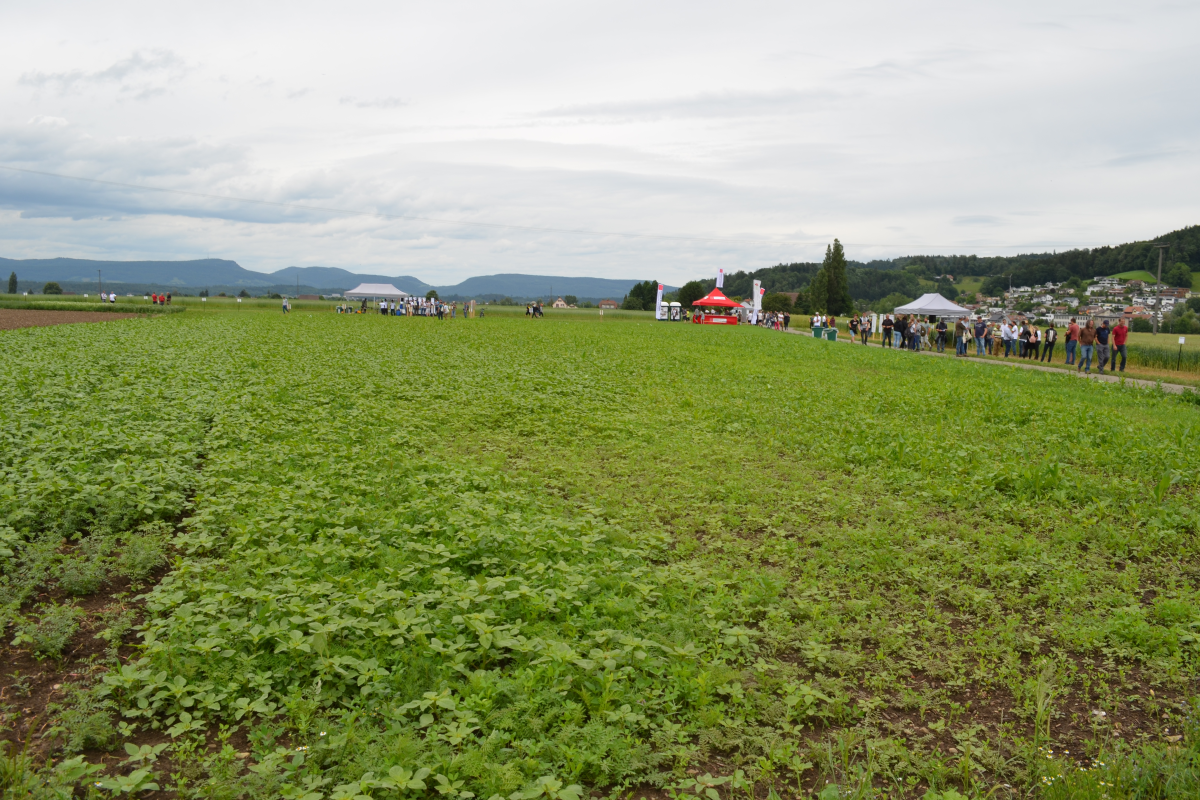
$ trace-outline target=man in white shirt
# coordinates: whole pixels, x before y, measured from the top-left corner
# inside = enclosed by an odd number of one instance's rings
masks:
[[[1006,317],[1002,322],[1000,329],[1004,350],[1005,357],[1009,357],[1013,348],[1014,330]]]

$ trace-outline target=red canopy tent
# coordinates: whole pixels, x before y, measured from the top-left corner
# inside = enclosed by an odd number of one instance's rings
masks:
[[[714,288],[708,295],[693,302],[693,307],[697,309],[710,308],[724,308],[737,309],[741,308],[741,304],[728,298],[723,293],[720,288]],[[723,314],[709,313],[698,310],[693,317],[693,322],[697,324],[738,324],[739,319],[736,314]]]

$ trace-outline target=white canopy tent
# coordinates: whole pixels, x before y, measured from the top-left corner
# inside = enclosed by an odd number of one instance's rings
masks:
[[[370,284],[364,283],[352,290],[347,291],[344,296],[348,299],[379,299],[398,300],[408,297],[408,293],[403,292],[390,284]]]
[[[894,314],[915,314],[923,316],[937,316],[941,317],[954,316],[968,316],[973,312],[948,300],[938,293],[926,293],[913,302],[894,308]]]

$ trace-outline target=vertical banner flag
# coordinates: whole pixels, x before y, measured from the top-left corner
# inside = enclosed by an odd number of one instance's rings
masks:
[[[754,288],[753,296],[754,310],[761,310],[761,299],[764,293],[761,287],[761,280],[755,280],[753,284]]]
[[[666,319],[667,317],[663,310],[663,298],[664,288],[663,284],[658,284],[657,291],[655,314],[658,320]]]
[[[716,288],[723,288],[724,278],[724,272],[723,268],[719,268],[718,275],[716,283]]]

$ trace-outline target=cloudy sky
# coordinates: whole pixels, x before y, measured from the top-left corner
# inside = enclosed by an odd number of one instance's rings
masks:
[[[62,2],[0,3],[0,166],[108,181],[99,184],[0,168],[0,256],[125,259],[230,258],[253,270],[319,265],[415,277],[443,286],[476,274],[515,272],[679,281],[729,270],[820,258],[826,244],[839,236],[853,259],[925,253],[1003,254],[1125,242],[1200,222],[1199,3],[1059,2],[620,2],[256,3]]]

